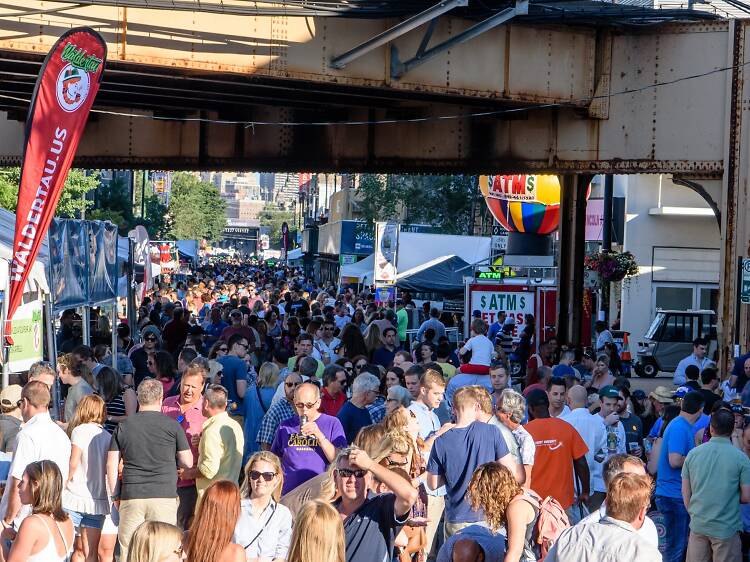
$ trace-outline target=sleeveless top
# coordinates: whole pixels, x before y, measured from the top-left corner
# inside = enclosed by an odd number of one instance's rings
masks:
[[[45,519],[37,515],[32,515],[41,519],[47,531],[48,537],[47,545],[39,552],[28,557],[27,562],[69,562],[71,554],[73,550],[73,545],[68,545],[63,532],[60,526],[59,522],[55,521],[56,526],[64,545],[65,550],[65,554],[60,557],[57,553],[55,543],[52,532]]]
[[[534,512],[534,516],[532,520],[527,526],[525,534],[524,545],[523,551],[519,562],[536,562],[540,556],[540,551],[539,546],[536,542],[536,528],[539,515],[540,498],[534,493],[524,488],[522,495],[518,496],[511,501],[523,500],[530,504]]]

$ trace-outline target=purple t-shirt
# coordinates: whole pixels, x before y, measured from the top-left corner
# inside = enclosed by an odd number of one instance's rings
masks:
[[[296,415],[285,420],[279,425],[270,450],[281,459],[281,464],[284,475],[284,483],[282,494],[288,493],[301,484],[322,473],[326,470],[328,463],[316,437],[299,433],[300,429],[300,418]],[[343,428],[340,421],[334,417],[322,413],[316,422],[321,431],[326,437],[337,449],[346,447],[347,443]]]

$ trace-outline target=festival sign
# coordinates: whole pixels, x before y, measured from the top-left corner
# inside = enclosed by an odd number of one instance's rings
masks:
[[[390,222],[375,222],[375,229],[374,284],[391,284],[395,283],[397,274],[397,263],[396,265],[398,243],[399,229],[398,224]]]
[[[24,285],[49,227],[103,75],[107,50],[103,38],[91,28],[70,29],[56,42],[43,63],[34,90],[26,123],[24,143],[10,276],[10,293],[7,318],[6,334],[10,334],[10,322],[21,302]]]
[[[515,322],[514,335],[518,335],[523,329],[526,314],[535,314],[534,301],[536,295],[532,292],[511,291],[477,288],[471,291],[471,311],[479,311],[483,320],[489,325],[497,320],[500,312],[504,311],[507,316],[512,316]]]

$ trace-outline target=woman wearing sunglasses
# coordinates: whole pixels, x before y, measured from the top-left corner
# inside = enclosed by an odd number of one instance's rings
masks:
[[[292,532],[292,515],[287,507],[278,503],[283,485],[283,475],[278,457],[267,451],[260,451],[251,456],[245,467],[245,479],[243,484],[240,514],[231,541],[244,547],[247,560],[286,560]]]

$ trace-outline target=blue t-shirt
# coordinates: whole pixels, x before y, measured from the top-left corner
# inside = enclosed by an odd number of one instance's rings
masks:
[[[708,427],[710,423],[710,416],[705,414],[701,414],[701,416],[692,427],[693,427],[693,433],[695,434],[699,432]],[[653,438],[658,437],[662,427],[663,423],[663,418],[659,417],[654,424],[651,429],[649,433],[648,437]]]
[[[466,498],[466,493],[474,471],[481,465],[490,462],[494,462],[508,454],[508,450],[497,427],[478,421],[462,428],[453,428],[436,439],[430,454],[427,469],[429,473],[443,477],[446,482],[445,518],[448,523],[478,522],[484,519],[483,513],[472,510]]]
[[[247,381],[248,375],[248,368],[246,363],[241,359],[235,356],[228,355],[216,359],[222,366],[222,385],[227,389],[229,397],[229,403],[237,403],[237,409],[229,413],[233,415],[242,415],[244,411],[243,403],[243,399],[238,396],[236,382],[244,380]]]
[[[672,468],[668,459],[669,453],[676,453],[682,456],[686,457],[689,451],[694,448],[694,433],[693,426],[683,416],[678,416],[669,423],[664,433],[658,464],[657,472],[656,495],[671,498],[682,499],[681,483],[682,485],[681,468]]]
[[[372,425],[373,421],[367,408],[360,408],[352,404],[351,401],[346,401],[339,411],[337,417],[341,423],[348,443],[352,443],[357,434],[361,428]]]

